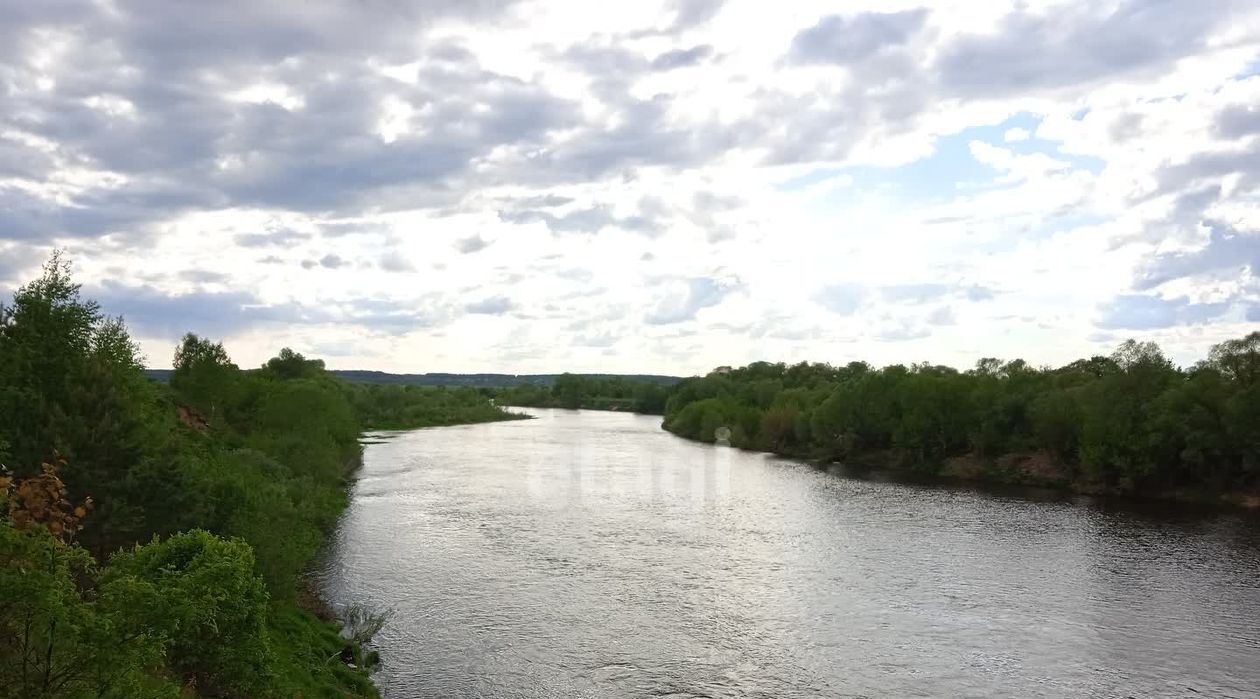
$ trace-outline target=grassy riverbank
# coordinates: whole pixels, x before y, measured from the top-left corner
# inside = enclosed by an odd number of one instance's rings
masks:
[[[1260,332],[1215,346],[1205,360],[1188,369],[1175,368],[1152,343],[1125,342],[1112,356],[1084,359],[1056,369],[1032,367],[1021,361],[982,360],[969,372],[927,364],[874,368],[858,361],[847,365],[759,363],[685,380],[675,387],[665,409],[664,428],[686,438],[713,442],[720,432],[736,447],[925,477],[1050,487],[1094,494],[1129,495],[1255,505],[1260,494]]]
[[[515,418],[474,393],[351,386],[327,374],[322,363],[285,349],[260,369],[241,370],[220,344],[189,334],[176,350],[169,384],[147,380],[137,349],[121,320],[105,318],[71,280],[68,265],[54,257],[41,276],[0,307],[0,569],[0,698],[376,697],[368,672],[374,656],[348,635],[363,641],[372,614],[357,614],[356,634],[343,634],[331,611],[309,593],[308,568],[347,505],[347,486],[361,459],[361,426],[410,426]]]

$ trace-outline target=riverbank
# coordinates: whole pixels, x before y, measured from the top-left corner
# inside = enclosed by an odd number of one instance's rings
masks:
[[[1131,484],[1108,484],[1081,478],[1078,474],[1080,467],[1043,452],[1010,453],[994,458],[984,458],[974,454],[951,457],[934,466],[916,463],[912,455],[893,449],[866,451],[839,458],[813,450],[790,449],[772,450],[731,446],[742,451],[768,454],[809,463],[825,470],[841,465],[843,475],[867,478],[872,476],[921,483],[966,484],[978,486],[1021,487],[1049,490],[1070,494],[1138,501],[1167,501],[1189,504],[1223,506],[1260,511],[1260,492],[1217,492],[1190,489],[1134,490]],[[662,429],[689,441],[712,442],[688,437],[662,425]]]
[[[555,401],[548,401],[537,404],[513,403],[506,407],[546,409],[581,410],[588,410],[604,412],[615,412],[654,416],[662,416],[661,412],[637,409],[633,401],[628,399],[596,399],[581,402],[573,406],[560,405]]]
[[[817,460],[865,463],[922,476],[1053,487],[1089,494],[1204,501],[1251,506],[1260,492],[1260,332],[1212,346],[1206,359],[1185,369],[1175,366],[1154,343],[1127,340],[1110,357],[1094,356],[1056,368],[1031,366],[1020,360],[981,359],[969,370],[925,363],[877,368],[859,361],[845,365],[756,363],[685,380],[673,388],[665,409],[664,427],[679,436],[711,442],[721,428],[732,446]]]
[[[532,416],[523,413],[501,410],[501,414],[477,417],[472,419],[453,417],[446,419],[428,419],[374,422],[363,426],[364,430],[371,431],[379,430],[384,431],[407,430],[438,427],[479,424],[495,422],[532,419]],[[511,407],[527,407],[525,406],[507,406]]]

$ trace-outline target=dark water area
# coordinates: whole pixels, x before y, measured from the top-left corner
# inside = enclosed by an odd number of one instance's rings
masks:
[[[365,448],[364,465],[322,573],[323,589],[333,604],[365,603],[394,611],[376,643],[384,662],[376,678],[387,697],[995,697],[1260,696],[1260,520],[1252,514],[1158,503],[1135,506],[1078,499],[846,478],[804,464],[680,439],[659,429],[659,418],[612,413],[531,410],[539,419],[397,433]]]

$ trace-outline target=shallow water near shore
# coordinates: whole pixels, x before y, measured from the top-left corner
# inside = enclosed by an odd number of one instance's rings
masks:
[[[320,577],[325,596],[335,605],[362,602],[394,612],[376,641],[384,663],[376,678],[387,697],[473,697],[1162,696],[1253,696],[1260,683],[1260,520],[1252,513],[1153,504],[1131,507],[1070,497],[844,478],[806,464],[679,439],[659,429],[659,418],[615,413],[530,409],[538,419],[401,432],[365,447],[363,466]]]

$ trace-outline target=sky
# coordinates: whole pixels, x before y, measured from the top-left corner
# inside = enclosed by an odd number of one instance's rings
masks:
[[[5,296],[34,277],[53,249],[64,249],[86,294],[126,322],[152,367],[169,367],[175,343],[186,330],[222,341],[238,364],[254,367],[286,345],[335,367],[410,372],[589,372],[691,374],[754,360],[973,365],[981,357],[1021,358],[1041,366],[1109,352],[1125,338],[1155,341],[1176,363],[1191,365],[1216,343],[1260,328],[1260,3],[1249,0],[831,2],[684,0],[622,2],[500,0],[207,2],[42,0],[0,3],[0,289]]]

